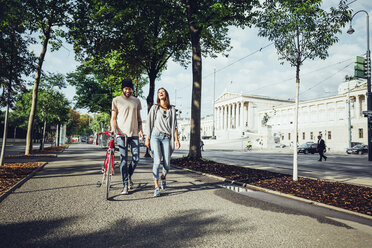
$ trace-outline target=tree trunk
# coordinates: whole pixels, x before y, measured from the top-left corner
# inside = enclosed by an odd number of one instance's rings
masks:
[[[6,109],[4,121],[4,129],[3,136],[1,153],[0,158],[0,165],[1,167],[4,163],[5,150],[7,141],[8,118],[9,114],[10,97],[13,77],[13,71],[10,71],[9,76],[9,81],[7,87],[4,87],[4,89],[7,88],[6,103]],[[14,53],[16,52],[14,48],[13,47],[11,54],[11,65],[14,65]],[[15,30],[13,27],[11,37],[13,43],[14,45],[15,39]]]
[[[16,132],[17,128],[15,125],[14,130],[14,144],[16,144]]]
[[[157,74],[155,71],[155,70],[150,69],[150,71],[148,74],[150,82],[149,85],[149,91],[148,95],[146,99],[147,103],[147,113],[149,113],[150,109],[154,103],[155,86],[155,82]],[[145,157],[151,157],[148,148],[146,148],[146,152],[144,156]]]
[[[297,150],[298,130],[298,119],[299,99],[300,79],[299,74],[300,70],[300,66],[299,63],[296,67],[296,90],[295,109],[295,118],[294,127],[293,144],[293,155],[294,153],[293,160],[293,180],[296,181],[298,180],[298,155]]]
[[[41,144],[40,148],[41,146],[41,150],[44,150],[45,134],[46,132],[46,127],[47,121],[46,120],[44,121],[43,130]]]
[[[58,124],[57,127],[57,139],[56,146],[58,147],[60,144],[60,124]]]
[[[6,109],[4,123],[4,129],[2,143],[2,147],[0,159],[0,165],[2,166],[4,162],[5,150],[7,139],[8,120],[9,108],[9,98],[7,100],[7,104]],[[8,92],[8,97],[9,97],[9,93]],[[9,89],[8,90],[9,92]]]
[[[195,160],[201,158],[200,139],[200,128],[201,106],[201,100],[202,78],[202,64],[201,49],[200,40],[201,28],[197,27],[193,22],[192,17],[196,12],[197,8],[194,1],[187,0],[186,2],[187,16],[189,25],[189,29],[191,38],[192,50],[192,62],[193,84],[192,90],[191,113],[190,138],[190,144],[188,158]]]
[[[48,24],[45,33],[43,43],[42,50],[38,60],[38,63],[36,71],[36,75],[33,89],[32,104],[29,117],[26,140],[26,146],[25,155],[29,155],[32,151],[32,136],[34,124],[34,121],[37,109],[36,109],[38,94],[38,90],[40,79],[42,67],[47,49],[48,42],[50,37],[51,28],[51,24],[49,22]]]
[[[150,72],[148,74],[150,82],[149,83],[149,91],[148,95],[146,99],[147,105],[147,114],[150,110],[150,109],[154,103],[155,86],[155,82],[156,78],[157,75],[155,71],[150,69]]]

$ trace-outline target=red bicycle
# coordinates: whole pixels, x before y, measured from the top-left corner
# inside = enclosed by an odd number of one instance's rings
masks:
[[[108,144],[108,146],[102,168],[103,177],[102,175],[102,182],[98,181],[97,185],[100,187],[102,184],[106,183],[106,199],[109,199],[109,191],[111,187],[111,182],[112,176],[114,173],[115,153],[115,133],[103,132],[102,133],[98,133],[98,135],[106,135],[110,138]],[[122,134],[117,134],[125,137],[127,136],[123,134]],[[125,139],[125,144],[127,141],[127,139]]]

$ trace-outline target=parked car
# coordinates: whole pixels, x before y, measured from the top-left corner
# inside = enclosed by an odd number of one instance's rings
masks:
[[[348,148],[346,151],[347,154],[361,154],[368,153],[368,146],[366,145],[356,145],[351,148]]]
[[[357,145],[363,145],[363,143],[359,142],[351,142],[351,147],[353,147]]]
[[[298,153],[302,153],[306,154],[309,153],[313,154],[318,152],[317,149],[317,144],[313,142],[308,142],[304,144],[303,144],[297,148]]]

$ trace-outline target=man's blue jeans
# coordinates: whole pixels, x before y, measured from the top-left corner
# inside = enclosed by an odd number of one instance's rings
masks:
[[[131,137],[127,137],[127,144],[125,144],[125,137],[118,137],[117,139],[117,143],[119,147],[120,155],[120,170],[124,187],[128,185],[128,181],[131,176],[132,176],[137,165],[139,160],[139,140],[138,136],[135,136]],[[132,159],[129,168],[128,167],[128,146],[132,147],[131,148]]]
[[[152,135],[151,138],[150,143],[151,151],[153,155],[153,179],[158,181],[159,177],[159,169],[161,161],[162,156],[163,158],[163,173],[165,176],[168,172],[170,168],[170,159],[171,155],[170,150],[170,139],[167,137],[163,135]]]

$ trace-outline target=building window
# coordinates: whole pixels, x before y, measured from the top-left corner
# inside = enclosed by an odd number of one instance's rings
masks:
[[[291,140],[291,133],[288,133],[288,140]]]
[[[363,128],[359,128],[358,130],[359,136],[359,138],[363,138]]]
[[[330,141],[331,137],[331,131],[328,131],[328,138]]]
[[[305,140],[305,132],[303,132],[302,135],[302,139]]]
[[[313,132],[310,132],[310,140],[313,140],[314,139],[313,134]]]

